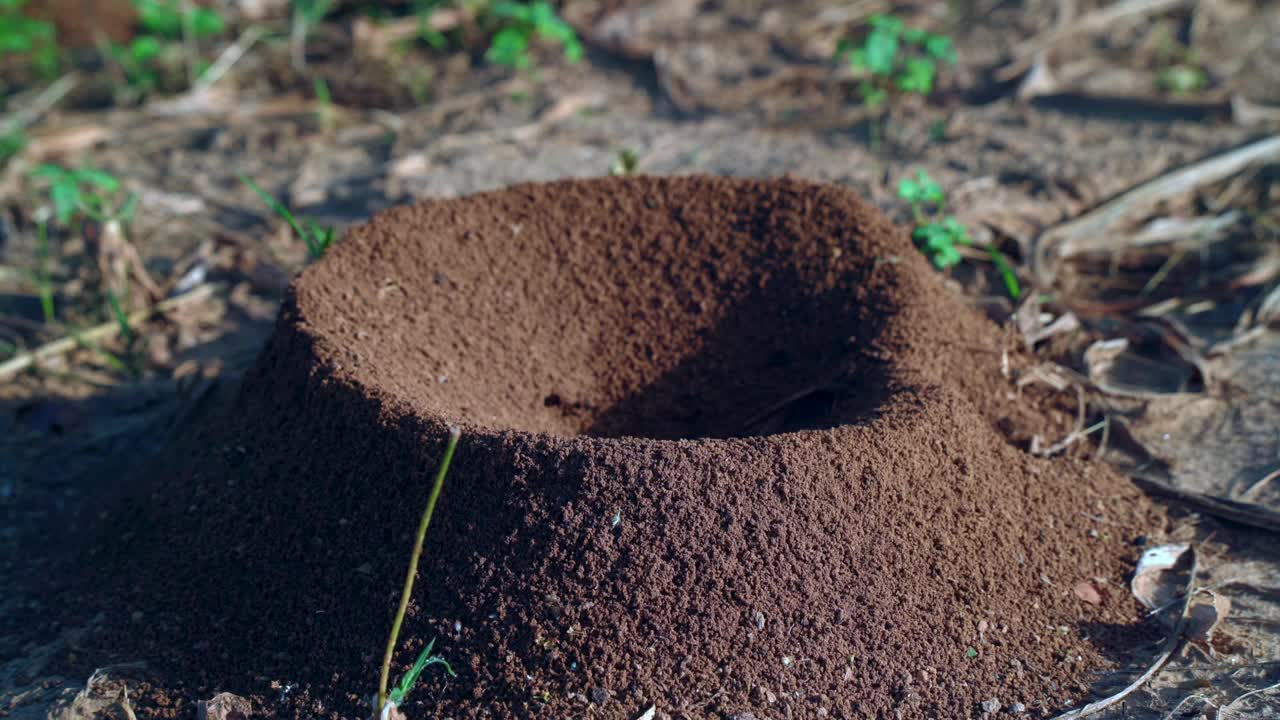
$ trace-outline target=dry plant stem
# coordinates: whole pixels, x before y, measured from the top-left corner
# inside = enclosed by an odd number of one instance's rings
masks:
[[[1147,477],[1140,470],[1127,473],[1140,487],[1151,492],[1169,497],[1191,506],[1204,513],[1245,525],[1274,532],[1280,532],[1280,513],[1260,504],[1236,501],[1181,489],[1170,485],[1167,480]]]
[[[78,74],[70,73],[61,77],[44,90],[28,104],[16,112],[0,120],[0,135],[6,135],[24,129],[36,121],[39,117],[59,103],[66,95],[78,85],[79,81]]]
[[[378,699],[375,717],[380,717],[386,704],[390,667],[415,580],[426,534],[446,476],[461,433],[460,428],[454,426],[449,429],[449,438],[426,506],[418,527],[414,547],[412,551],[400,602],[388,640],[381,669],[378,690]]]
[[[196,90],[205,90],[217,83],[265,33],[265,29],[255,25],[244,31],[236,42],[221,53],[217,59],[198,79],[194,85]]]
[[[1008,65],[998,70],[997,75],[1001,80],[1010,80],[1028,69],[1038,53],[1052,49],[1060,42],[1079,33],[1096,31],[1110,27],[1134,15],[1142,17],[1168,11],[1189,4],[1191,0],[1127,0],[1064,22],[1059,22],[1058,26],[1020,44],[1014,51],[1018,58]]]
[[[1193,546],[1188,549],[1191,554],[1191,565],[1177,621],[1165,642],[1160,654],[1144,673],[1127,686],[1113,695],[1080,708],[1055,716],[1052,720],[1073,720],[1086,717],[1105,709],[1121,701],[1143,685],[1163,667],[1181,643],[1186,626],[1198,569],[1198,559]]]
[[[1229,717],[1234,715],[1237,711],[1233,709],[1236,704],[1248,698],[1275,690],[1280,689],[1280,683],[1276,683],[1271,685],[1244,693],[1227,705],[1219,708],[1216,714],[1215,720],[1228,720]]]
[[[1032,253],[1032,271],[1041,287],[1051,287],[1054,274],[1050,254],[1061,260],[1086,253],[1122,248],[1131,244],[1129,234],[1109,232],[1114,227],[1135,214],[1196,189],[1226,179],[1251,165],[1280,160],[1280,135],[1274,135],[1221,155],[1215,156],[1178,169],[1135,187],[1106,203],[1075,219],[1047,230],[1034,243]]]
[[[19,373],[48,359],[75,350],[84,341],[96,342],[112,337],[120,332],[120,323],[114,319],[75,335],[70,335],[48,343],[32,351],[19,354],[0,365],[0,382],[8,381]],[[217,290],[217,285],[207,284],[197,287],[182,295],[162,301],[148,308],[131,313],[128,318],[130,326],[136,326],[156,315],[163,314],[208,298]]]

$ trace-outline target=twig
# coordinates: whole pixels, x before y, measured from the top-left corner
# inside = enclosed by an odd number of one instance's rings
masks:
[[[1151,679],[1166,663],[1181,643],[1188,619],[1188,612],[1193,594],[1191,590],[1194,586],[1198,568],[1198,562],[1194,547],[1190,547],[1187,552],[1191,553],[1191,565],[1186,585],[1186,591],[1176,624],[1166,640],[1160,653],[1147,670],[1129,685],[1111,696],[1057,716],[1052,720],[1073,720],[1086,717],[1109,707],[1121,701]]]
[[[1052,286],[1053,273],[1049,262],[1051,250],[1059,259],[1111,249],[1125,241],[1110,230],[1140,210],[1144,210],[1180,196],[1197,188],[1223,180],[1254,164],[1280,161],[1280,135],[1260,140],[1227,153],[1191,164],[1141,184],[1079,217],[1049,229],[1034,240],[1031,254],[1033,275],[1037,278],[1040,287]]]
[[[206,90],[218,82],[252,47],[262,36],[266,32],[263,27],[255,25],[246,29],[240,36],[235,43],[225,49],[216,60],[197,80],[192,91]]]
[[[194,27],[194,9],[192,0],[181,0],[181,16],[183,49],[186,69],[188,87],[193,87],[197,79],[197,58],[198,52]]]
[[[33,123],[42,115],[56,105],[79,84],[79,76],[75,73],[68,73],[57,80],[35,97],[31,102],[21,109],[0,121],[0,135],[8,135],[14,132],[24,129]]]
[[[82,346],[86,342],[98,342],[112,337],[121,331],[121,324],[115,319],[80,333],[75,333],[48,343],[32,351],[19,354],[0,365],[0,382],[8,381],[21,372],[54,357],[64,354]],[[134,312],[128,316],[129,325],[136,326],[155,316],[167,313],[188,305],[202,301],[213,295],[218,286],[205,283],[182,295],[162,301],[148,308]]]
[[[1258,493],[1268,484],[1273,480],[1280,478],[1280,467],[1264,475],[1264,476],[1252,484],[1245,490],[1239,496],[1241,500],[1252,502]]]
[[[461,433],[460,427],[452,426],[449,430],[449,438],[426,506],[418,528],[414,547],[412,551],[400,602],[388,640],[380,673],[375,718],[380,718],[387,701],[387,690],[391,664],[405,614],[411,597],[426,534],[439,497]]]
[[[1009,80],[1019,75],[1031,66],[1033,60],[1037,54],[1051,49],[1064,40],[1079,33],[1104,29],[1112,27],[1118,22],[1130,16],[1155,14],[1191,4],[1191,0],[1126,0],[1083,15],[1073,21],[1068,22],[1027,40],[1015,49],[1016,60],[997,71],[997,77],[1002,80]]]
[[[1243,694],[1236,698],[1227,705],[1219,708],[1216,714],[1216,720],[1227,720],[1228,716],[1228,712],[1234,713],[1233,706],[1245,699],[1256,695],[1272,691],[1280,688],[1280,682],[1272,685],[1250,691]]]
[[[1145,477],[1132,471],[1128,471],[1129,476],[1141,487],[1151,492],[1169,497],[1191,506],[1204,513],[1242,524],[1274,532],[1280,532],[1280,513],[1259,504],[1235,501],[1177,488],[1166,482]]]

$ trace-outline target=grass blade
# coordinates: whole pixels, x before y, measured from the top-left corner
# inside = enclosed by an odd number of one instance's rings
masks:
[[[388,640],[381,669],[378,690],[376,716],[380,717],[387,702],[387,688],[389,680],[390,668],[398,638],[411,595],[416,576],[426,534],[462,431],[456,426],[450,428],[450,435],[426,506],[418,528],[414,547],[412,551],[400,602]]]

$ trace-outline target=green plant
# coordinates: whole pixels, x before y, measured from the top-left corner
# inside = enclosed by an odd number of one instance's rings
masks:
[[[129,199],[121,210],[114,210],[110,198],[121,189],[121,183],[115,176],[91,167],[72,169],[56,164],[46,163],[32,171],[32,178],[46,181],[55,216],[59,223],[66,225],[77,215],[82,213],[100,219],[107,216],[117,216],[130,214],[137,198]]]
[[[316,76],[313,80],[313,90],[317,102],[316,119],[321,129],[325,132],[331,132],[335,127],[338,116],[337,109],[333,103],[330,88],[324,77]]]
[[[950,37],[907,26],[901,19],[886,15],[872,15],[868,21],[870,29],[860,45],[846,38],[837,45],[837,57],[845,60],[853,70],[861,76],[859,91],[865,106],[874,113],[882,114],[894,96],[902,94],[917,94],[925,97],[931,94],[936,84],[940,64],[954,65],[957,61],[954,43]],[[878,125],[872,122],[873,133],[878,133]],[[873,144],[878,144],[878,135],[873,135]]]
[[[387,705],[398,707],[402,705],[408,694],[416,685],[420,677],[427,667],[434,665],[441,665],[450,676],[456,677],[456,673],[446,659],[441,656],[432,653],[435,640],[433,639],[424,648],[411,668],[402,678],[400,683],[388,693],[386,701]]]
[[[291,28],[290,45],[292,61],[295,68],[301,70],[306,68],[306,41],[312,30],[334,8],[335,0],[293,0],[293,16]]]
[[[1179,40],[1167,25],[1162,25],[1155,31],[1158,38],[1156,51],[1157,83],[1161,90],[1177,95],[1191,94],[1205,89],[1209,83],[1209,78],[1197,51]]]
[[[194,2],[184,3],[180,0],[134,0],[142,27],[148,32],[163,39],[177,40],[182,38],[184,34],[189,34],[196,38],[207,38],[222,34],[226,28],[226,21],[216,10],[198,5]]]
[[[964,258],[958,247],[972,245],[972,239],[966,227],[952,216],[946,214],[946,196],[941,186],[921,169],[914,178],[904,178],[899,183],[898,196],[910,204],[916,226],[912,236],[920,245],[922,250],[940,270],[959,264]],[[1022,294],[1016,271],[1006,256],[991,244],[986,247],[989,257],[1000,273],[1010,295],[1016,299]]]
[[[1158,74],[1158,82],[1162,90],[1175,94],[1191,94],[1205,89],[1208,84],[1208,77],[1206,72],[1198,66],[1178,63],[1161,69]]]
[[[527,70],[532,64],[530,48],[536,38],[547,39],[560,44],[563,48],[565,56],[570,62],[579,62],[584,54],[584,48],[572,26],[559,17],[553,5],[547,0],[534,0],[528,3],[510,2],[496,2],[489,9],[489,13],[501,27],[494,36],[485,56],[490,62]]]
[[[388,639],[380,674],[375,715],[381,719],[389,715],[387,708],[401,704],[426,667],[432,664],[442,664],[450,674],[454,674],[448,663],[441,658],[430,655],[435,641],[430,642],[390,697],[387,692],[391,664],[406,611],[411,597],[426,534],[461,434],[460,429],[455,426],[449,428],[449,437],[429,497],[419,524],[400,601]]]
[[[56,319],[54,292],[50,263],[51,255],[47,222],[41,220],[37,225],[38,255],[38,265],[34,278],[39,294],[44,322],[49,325],[53,324]]]
[[[322,226],[308,220],[303,225],[284,204],[263,189],[251,179],[241,174],[240,179],[258,195],[269,207],[291,227],[296,235],[304,241],[310,254],[313,259],[319,259],[337,239],[337,234],[335,228]]]
[[[133,0],[143,31],[127,45],[113,44],[108,45],[110,55],[121,67],[130,86],[137,92],[144,94],[157,90],[161,84],[166,66],[170,65],[171,59],[184,56],[189,80],[194,80],[199,75],[201,62],[194,54],[194,42],[222,34],[227,27],[224,18],[215,10],[179,0]]]
[[[43,75],[47,77],[54,75],[58,69],[59,59],[55,28],[52,23],[30,17],[22,12],[28,0],[0,0],[0,55],[16,54],[28,56],[33,66]]]
[[[623,149],[618,152],[617,156],[610,168],[610,174],[616,176],[622,176],[635,174],[638,168],[639,161],[639,157],[635,150],[628,149]]]

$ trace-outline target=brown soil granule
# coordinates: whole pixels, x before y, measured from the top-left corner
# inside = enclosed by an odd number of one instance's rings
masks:
[[[431,669],[405,709],[412,718],[634,718],[650,706],[679,718],[961,718],[982,715],[981,702],[1022,703],[1037,717],[1082,698],[1094,672],[1140,639],[1139,615],[1124,586],[1136,538],[1158,521],[1140,494],[1113,471],[1075,459],[1033,459],[997,429],[1029,414],[1000,373],[1001,333],[949,291],[901,231],[846,189],[794,180],[758,181],[693,177],[608,179],[533,185],[390,210],[352,233],[294,282],[268,345],[234,404],[111,503],[88,557],[96,584],[79,593],[87,611],[104,610],[104,627],[79,654],[84,664],[143,659],[172,679],[160,715],[188,712],[189,702],[222,690],[249,695],[265,717],[366,717],[414,530],[451,422],[465,431],[433,524],[394,677],[433,639],[458,675]],[[1084,603],[1072,589],[1083,580],[1099,590],[1100,604]]]

